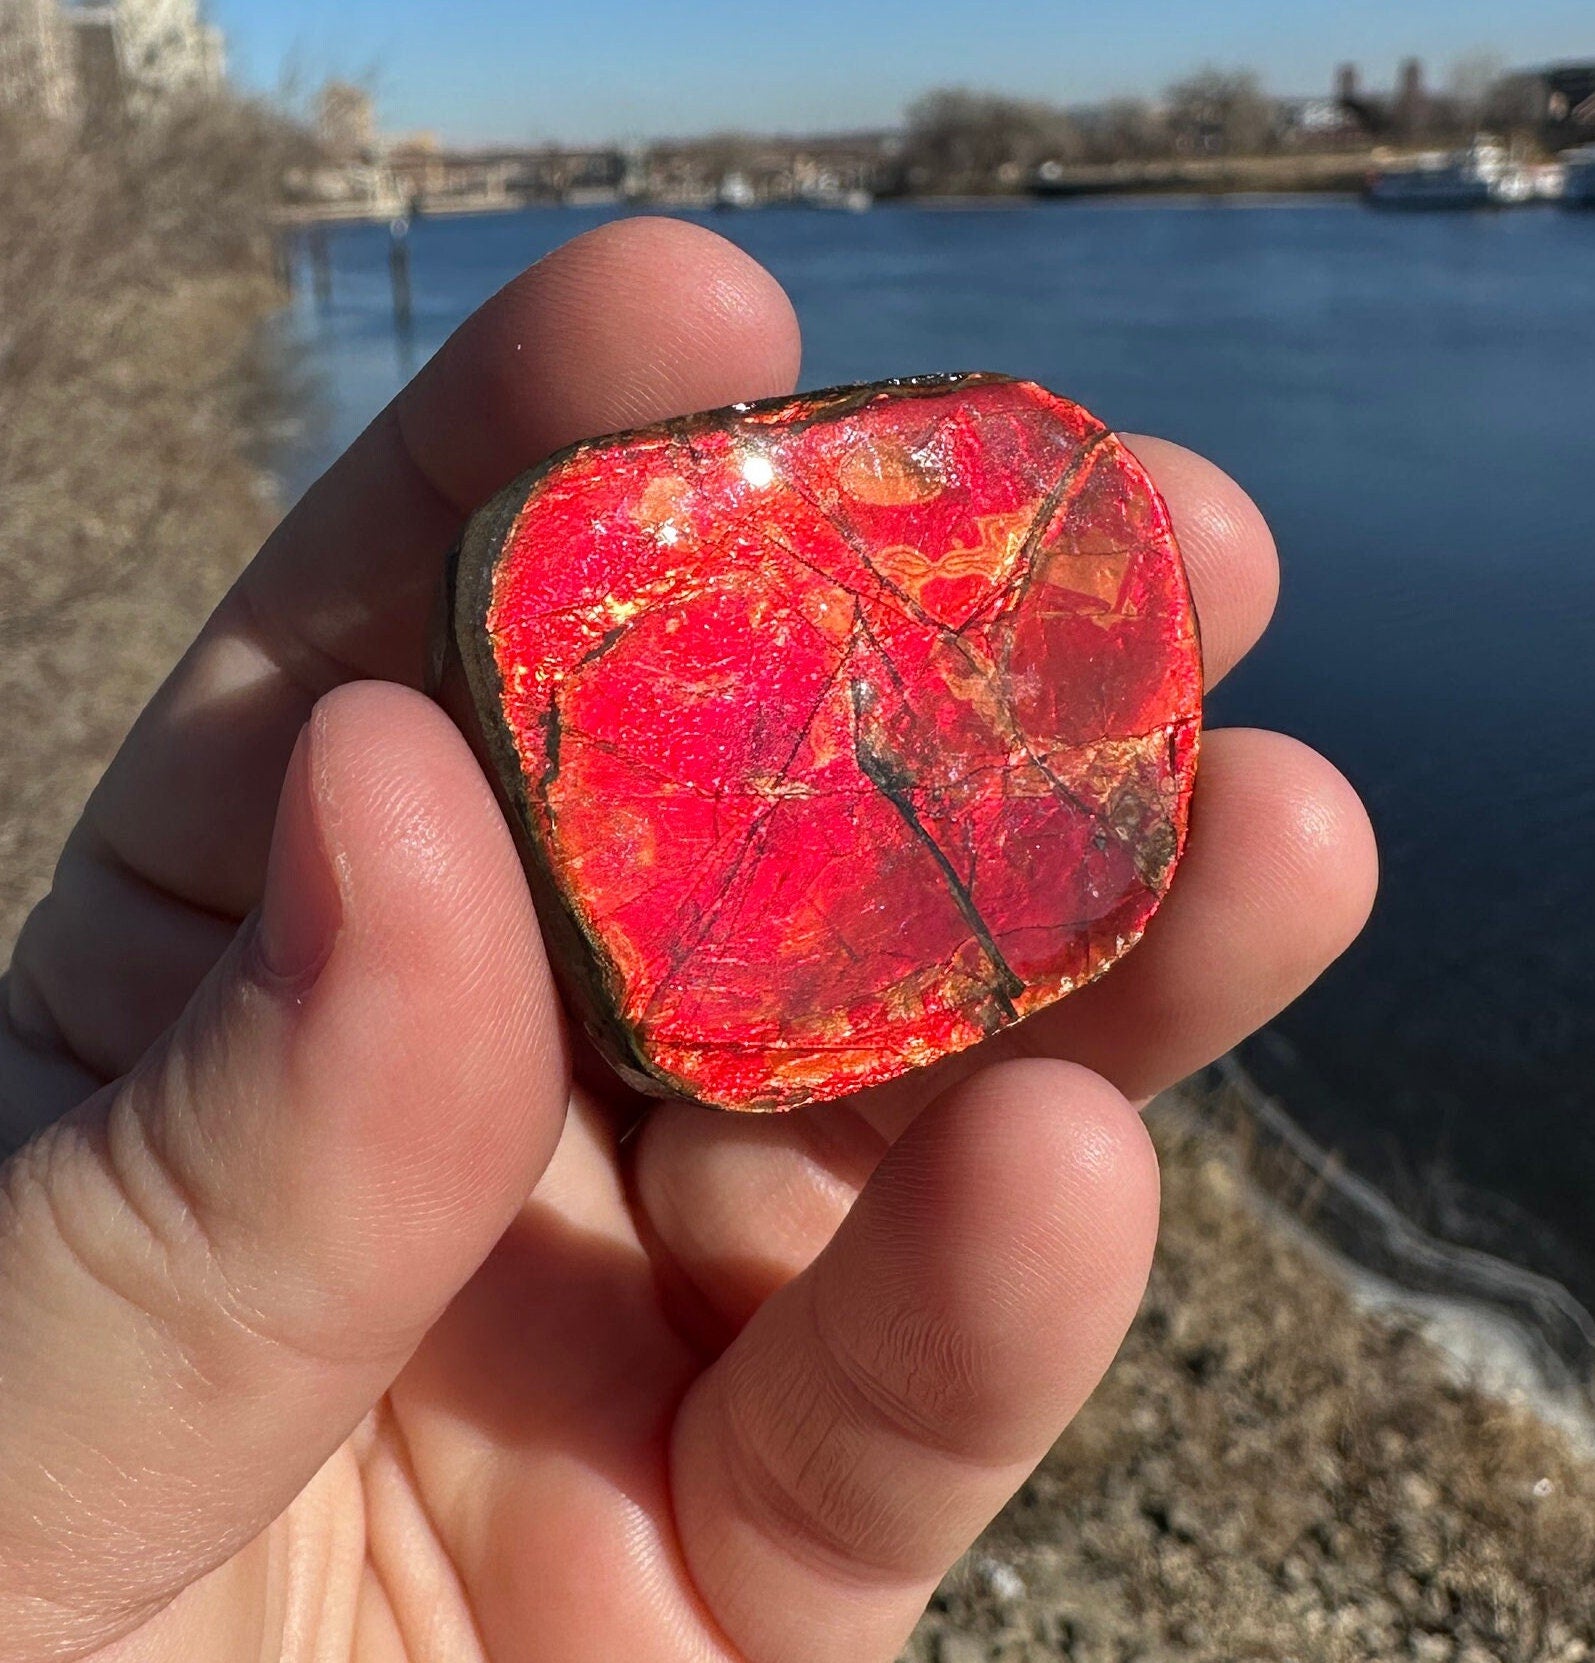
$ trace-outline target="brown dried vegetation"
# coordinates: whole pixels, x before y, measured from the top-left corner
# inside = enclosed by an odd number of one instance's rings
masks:
[[[274,300],[269,216],[291,131],[266,112],[214,102],[174,112],[167,120],[84,141],[65,129],[0,113],[0,736],[0,939],[9,942],[27,907],[42,891],[61,840],[126,725],[270,523],[273,510],[244,448],[263,420],[271,379],[258,373],[256,326]]]

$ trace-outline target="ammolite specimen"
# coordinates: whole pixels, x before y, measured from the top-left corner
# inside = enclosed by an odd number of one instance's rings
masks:
[[[728,1108],[772,1110],[850,1093],[972,1044],[1093,979],[1133,945],[1167,889],[1183,845],[1198,742],[1201,676],[1195,616],[1166,509],[1136,460],[1095,418],[1039,387],[990,374],[883,383],[725,409],[570,448],[518,482],[472,521],[458,560],[453,625],[482,733],[520,835],[544,927],[573,1002],[612,1063],[634,1084]]]

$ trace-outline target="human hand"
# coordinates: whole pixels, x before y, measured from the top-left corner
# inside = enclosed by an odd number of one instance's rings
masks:
[[[527,1659],[819,1663],[891,1658],[940,1576],[1047,1449],[1106,1369],[1139,1300],[1156,1225],[1156,1164],[1131,1106],[1227,1049],[1297,994],[1360,928],[1373,887],[1373,846],[1357,799],[1329,765],[1282,736],[1236,730],[1207,736],[1187,859],[1144,943],[1108,978],[951,1065],[864,1097],[766,1121],[641,1102],[569,1048],[512,839],[464,739],[419,686],[442,558],[469,509],[543,454],[579,437],[790,388],[799,350],[790,308],[770,278],[717,237],[679,224],[634,219],[573,242],[489,301],[281,526],[141,718],[66,846],[53,891],[25,928],[0,1004],[0,1106],[9,1146],[0,1209],[0,1659]],[[1135,441],[1173,508],[1215,678],[1260,634],[1274,601],[1274,550],[1258,514],[1230,481],[1184,450]]]

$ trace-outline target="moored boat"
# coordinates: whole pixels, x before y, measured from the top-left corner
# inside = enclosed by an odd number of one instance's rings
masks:
[[[873,193],[861,188],[847,189],[832,185],[818,187],[801,193],[794,200],[803,205],[819,209],[859,213],[866,212],[874,205]]]
[[[759,196],[753,185],[744,173],[734,170],[724,176],[716,194],[714,207],[724,210],[745,210],[759,206]]]
[[[1375,171],[1369,178],[1365,194],[1370,203],[1386,207],[1450,209],[1520,205],[1534,200],[1539,193],[1534,169],[1513,160],[1504,144],[1483,135],[1462,152],[1428,152],[1403,165]]]
[[[1564,181],[1560,199],[1565,207],[1595,209],[1595,144],[1582,146],[1564,153],[1561,158],[1564,170]]]

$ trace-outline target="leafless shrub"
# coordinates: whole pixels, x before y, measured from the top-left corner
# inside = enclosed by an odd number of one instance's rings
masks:
[[[269,111],[215,99],[85,139],[63,124],[0,112],[0,504],[0,934],[8,940],[27,902],[43,886],[54,849],[122,729],[271,518],[256,475],[241,454],[251,411],[259,401],[256,324],[273,302],[271,215],[283,166],[297,136]]]

